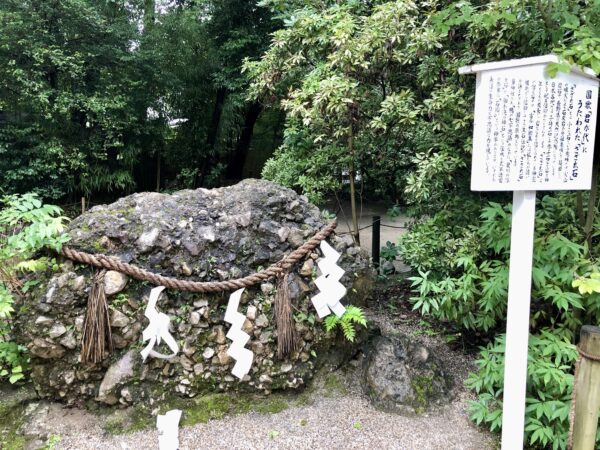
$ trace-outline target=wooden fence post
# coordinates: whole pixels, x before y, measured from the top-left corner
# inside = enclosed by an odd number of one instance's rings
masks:
[[[381,220],[380,216],[373,216],[372,221],[372,259],[374,267],[379,271],[380,261],[380,224]]]
[[[598,413],[600,406],[600,327],[586,325],[581,328],[579,348],[582,355],[574,382],[574,389],[576,389],[573,434],[573,450],[595,450],[596,432],[598,425]],[[593,357],[592,359],[586,355]]]

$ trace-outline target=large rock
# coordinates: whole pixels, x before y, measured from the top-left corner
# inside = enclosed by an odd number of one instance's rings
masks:
[[[119,387],[133,377],[136,358],[139,358],[139,353],[135,351],[130,350],[120,359],[109,367],[105,374],[99,387],[97,400],[109,404],[113,404],[117,403],[118,399],[116,392]]]
[[[148,324],[144,311],[151,285],[116,274],[107,273],[106,292],[110,309],[114,351],[104,362],[93,366],[79,362],[81,336],[92,273],[91,267],[66,261],[62,271],[53,275],[26,299],[17,329],[18,339],[31,348],[32,378],[38,392],[45,397],[59,398],[69,403],[103,397],[125,403],[130,398],[153,400],[167,392],[190,396],[209,391],[234,389],[266,392],[303,386],[337,341],[324,332],[321,320],[295,322],[300,341],[299,349],[282,362],[276,358],[277,331],[273,318],[273,303],[276,292],[276,279],[246,289],[239,310],[247,318],[242,328],[252,336],[247,347],[256,350],[251,373],[240,382],[230,375],[234,361],[226,356],[228,341],[224,336],[230,326],[222,320],[229,294],[199,294],[168,289],[160,298],[157,308],[171,317],[172,334],[181,344],[180,354],[172,360],[148,359],[145,364],[134,367],[132,377],[105,388],[114,373],[130,373],[118,368],[129,350],[140,350],[142,331]],[[181,191],[173,194],[141,193],[125,197],[112,204],[96,206],[72,222],[69,229],[71,247],[91,253],[103,253],[163,275],[198,281],[215,281],[246,276],[279,260],[326,225],[318,209],[293,191],[265,181],[246,180],[234,186],[210,190],[202,189]],[[345,237],[332,236],[327,240],[343,254],[338,263],[347,271],[342,281],[348,288],[349,296],[342,302],[358,304],[370,288],[372,277],[368,256]],[[317,290],[312,279],[314,263],[321,256],[318,249],[295,266],[288,278],[290,295],[295,309],[308,317],[315,312],[309,299]],[[169,353],[168,349],[161,347],[158,352]]]
[[[431,406],[445,403],[450,399],[452,383],[443,370],[439,361],[428,348],[411,340],[405,336],[380,336],[372,341],[365,360],[364,373],[364,389],[375,406],[387,411],[411,414],[424,412]]]

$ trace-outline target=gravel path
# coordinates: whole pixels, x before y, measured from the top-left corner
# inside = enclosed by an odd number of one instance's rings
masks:
[[[461,398],[435,415],[408,417],[385,413],[373,409],[366,399],[353,395],[345,395],[334,398],[317,398],[312,405],[293,407],[276,414],[265,414],[249,413],[182,428],[180,432],[180,450],[195,449],[404,449],[483,450],[496,448],[496,439],[470,424],[467,419]],[[157,449],[157,433],[153,430],[118,436],[105,436],[98,424],[90,423],[86,428],[77,430],[56,430],[62,437],[57,449],[96,449],[100,450],[117,449]]]

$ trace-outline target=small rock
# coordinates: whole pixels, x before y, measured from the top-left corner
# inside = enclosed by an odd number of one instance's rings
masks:
[[[272,383],[273,380],[272,379],[269,375],[265,374],[262,374],[259,378],[259,382],[262,383]]]
[[[72,289],[76,291],[80,291],[84,290],[86,284],[85,279],[86,278],[82,275],[75,278],[72,283]]]
[[[250,305],[247,310],[246,317],[250,320],[255,320],[256,316],[257,310],[256,306]]]
[[[250,343],[250,347],[254,354],[257,355],[262,355],[264,352],[264,345],[260,342],[253,341]]]
[[[294,247],[300,247],[304,242],[304,236],[302,230],[296,228],[291,230],[290,231],[287,239],[293,248]]]
[[[154,246],[157,240],[159,233],[159,228],[154,228],[145,232],[140,236],[136,242],[137,247],[141,253],[145,253],[151,250]]]
[[[188,358],[185,356],[180,356],[179,360],[183,368],[188,371],[192,371],[194,366],[193,361],[192,361]]]
[[[68,371],[64,373],[63,378],[65,382],[67,385],[71,385],[75,379],[75,372],[73,371]]]
[[[291,371],[293,367],[292,364],[286,363],[287,364],[283,364],[280,369],[282,373],[286,373]]]
[[[347,249],[346,252],[349,256],[353,257],[359,254],[361,250],[360,249],[359,247],[351,247]]]
[[[261,327],[266,327],[269,323],[269,321],[265,314],[260,314],[256,320],[255,322],[256,326]]]
[[[105,249],[107,249],[111,247],[111,242],[109,237],[107,236],[102,236],[99,241],[100,246]]]
[[[231,360],[230,356],[228,355],[226,350],[222,350],[218,352],[217,356],[220,364],[223,365],[228,365]]]
[[[204,359],[209,359],[213,357],[215,353],[215,350],[212,348],[208,347],[204,350],[203,355]]]
[[[272,337],[272,332],[268,331],[269,332],[265,332],[261,333],[259,340],[261,344],[267,344],[270,340]]]
[[[250,210],[246,212],[235,216],[235,222],[239,225],[243,227],[247,227],[250,224],[252,215]]]
[[[122,398],[124,398],[126,402],[131,403],[133,400],[132,395],[129,389],[130,388],[123,388],[120,392]]]
[[[67,330],[65,326],[61,323],[55,323],[49,331],[48,333],[49,337],[54,339],[55,338],[62,336]]]
[[[191,356],[195,354],[197,350],[195,346],[190,342],[186,339],[186,341],[184,343],[182,351],[187,356]]]
[[[72,331],[70,332],[69,332],[61,338],[60,343],[60,344],[69,349],[75,349],[77,346],[77,341]]]
[[[272,283],[268,283],[268,282],[266,283],[262,283],[261,285],[261,289],[262,293],[266,295],[271,293],[274,289],[274,285]]]
[[[226,334],[225,334],[223,326],[217,326],[213,328],[215,328],[216,334],[215,342],[219,344],[224,344],[227,342],[226,339]]]
[[[228,279],[229,277],[229,273],[227,270],[217,269],[216,268],[216,272],[219,277],[220,280],[223,281]]]
[[[204,227],[199,227],[197,231],[200,236],[203,239],[209,242],[214,242],[216,239],[215,231],[214,227],[210,226],[202,226]]]
[[[78,332],[82,332],[84,320],[84,316],[82,315],[76,317],[74,322],[75,326],[75,328]]]
[[[41,316],[37,317],[34,323],[35,323],[35,325],[47,326],[51,325],[54,321],[52,318],[44,316]]]
[[[290,231],[291,230],[287,227],[281,227],[277,232],[281,242],[285,242],[289,235]]]
[[[111,319],[110,321],[111,327],[122,328],[129,324],[130,320],[129,319],[126,315],[121,312],[117,310],[113,310],[111,315]]]
[[[242,326],[242,331],[243,331],[248,334],[251,334],[254,328],[252,322],[248,319],[246,318]]]
[[[188,276],[192,275],[193,272],[186,262],[183,262],[182,266],[181,264],[181,271],[184,275]]]
[[[72,272],[68,272],[60,276],[56,279],[58,287],[62,289],[66,286],[72,277]]]
[[[119,272],[110,270],[106,272],[104,279],[104,287],[106,295],[113,295],[123,290],[127,284],[128,278],[127,276]]]
[[[60,345],[54,343],[41,338],[35,338],[30,346],[30,352],[36,356],[45,359],[55,359],[60,358],[64,355],[65,351],[64,347]]]
[[[207,307],[208,305],[209,304],[207,299],[202,299],[198,300],[195,300],[193,304],[195,308]]]
[[[204,368],[203,364],[199,363],[193,366],[193,370],[195,375],[199,375],[203,373],[204,369]]]
[[[199,313],[196,311],[191,311],[189,317],[189,323],[194,326],[199,324],[201,317],[200,313]]]
[[[313,270],[314,266],[314,261],[311,259],[307,259],[304,263],[302,267],[299,272],[302,276],[308,277],[312,275]]]

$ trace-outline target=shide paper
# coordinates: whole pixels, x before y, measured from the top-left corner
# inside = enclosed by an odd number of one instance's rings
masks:
[[[157,416],[157,427],[159,435],[159,450],[179,450],[178,427],[182,412],[181,410],[170,410],[166,414]]]
[[[150,323],[143,332],[143,342],[150,341],[147,345],[141,352],[144,362],[149,355],[161,359],[168,359],[173,357],[179,352],[179,346],[169,331],[170,318],[165,314],[156,310],[156,303],[161,293],[165,288],[163,285],[152,289],[150,293],[149,300],[144,314],[148,318]],[[153,350],[154,346],[160,344],[163,339],[173,353],[169,355],[161,354]]]
[[[340,302],[347,292],[346,288],[339,281],[345,272],[343,269],[336,264],[341,255],[325,241],[321,241],[320,247],[324,257],[317,262],[318,266],[321,271],[322,275],[315,280],[315,284],[319,288],[320,292],[311,299],[312,302],[320,318],[327,316],[333,311],[339,318],[345,313],[345,308]]]
[[[245,320],[245,316],[238,312],[239,303],[244,287],[231,294],[225,314],[224,320],[232,325],[226,336],[228,338],[232,340],[232,345],[227,349],[227,354],[237,361],[232,370],[232,374],[241,379],[248,373],[251,367],[254,355],[252,351],[244,347],[251,337],[248,334],[242,331],[242,327]]]

